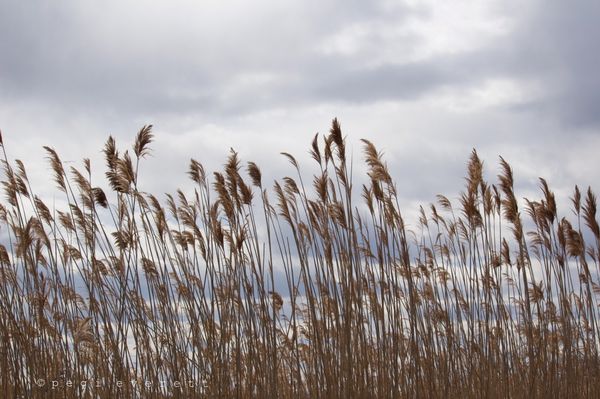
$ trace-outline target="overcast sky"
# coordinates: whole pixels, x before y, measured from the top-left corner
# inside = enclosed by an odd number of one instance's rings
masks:
[[[145,124],[154,124],[156,137],[152,156],[143,167],[144,188],[157,194],[188,184],[185,174],[189,158],[194,157],[211,170],[220,166],[233,146],[244,160],[255,160],[270,177],[293,173],[280,151],[294,153],[312,171],[307,150],[314,133],[328,131],[331,119],[338,116],[357,165],[362,158],[359,138],[369,138],[384,152],[406,205],[432,202],[437,192],[455,197],[462,188],[466,161],[472,148],[478,149],[491,179],[498,173],[498,155],[502,155],[512,164],[521,196],[536,193],[537,178],[544,175],[560,197],[569,196],[574,185],[600,187],[600,73],[600,1],[483,1],[327,1],[206,0],[184,1],[44,1],[0,0],[0,125],[9,157],[24,159],[39,192],[51,192],[42,145],[52,145],[64,160],[79,166],[83,157],[90,157],[96,170],[104,172],[100,149],[110,133],[123,148],[129,147],[138,129]]]

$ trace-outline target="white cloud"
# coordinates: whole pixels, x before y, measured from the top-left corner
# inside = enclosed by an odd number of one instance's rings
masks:
[[[514,15],[508,15],[505,9],[500,8],[498,2],[491,1],[464,0],[448,2],[441,2],[433,0],[420,1],[408,1],[412,6],[424,10],[422,14],[418,14],[407,22],[405,29],[414,32],[422,38],[417,58],[427,58],[438,55],[462,53],[479,49],[487,45],[500,36],[508,35],[514,28],[516,22]]]
[[[431,102],[439,105],[451,111],[462,113],[470,113],[477,112],[494,107],[516,107],[537,101],[543,96],[543,90],[534,82],[509,78],[490,78],[469,86],[463,85],[454,86],[450,85],[442,87],[428,96]]]

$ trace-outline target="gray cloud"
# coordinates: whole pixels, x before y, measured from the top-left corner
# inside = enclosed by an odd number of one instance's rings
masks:
[[[241,10],[235,11],[183,2],[174,8],[147,4],[142,10],[129,2],[107,4],[106,9],[73,2],[51,4],[4,2],[0,19],[0,47],[4,60],[0,77],[1,97],[8,101],[52,102],[82,113],[116,113],[129,117],[142,114],[182,114],[193,112],[220,115],[254,112],[283,104],[302,105],[331,101],[366,102],[390,99],[410,99],[452,78],[433,61],[400,65],[383,61],[378,65],[367,65],[369,51],[383,51],[389,43],[376,32],[368,32],[362,49],[353,55],[325,54],[317,50],[321,44],[336,34],[361,23],[395,25],[423,11],[405,6],[387,7],[376,3],[330,1],[287,8],[281,6],[258,8],[243,6]],[[410,49],[419,43],[418,37],[407,34],[402,37],[403,47]]]
[[[403,65],[385,65],[370,69],[362,68],[355,70],[350,68],[341,72],[334,73],[331,71],[331,78],[318,83],[314,90],[315,99],[326,99],[334,101],[347,101],[355,103],[369,103],[375,101],[381,101],[393,99],[402,99],[407,100],[414,99],[433,88],[441,84],[449,81],[449,74],[434,65],[427,63],[414,63]]]
[[[379,3],[343,2],[308,3],[301,7],[241,7],[237,12],[212,5],[200,6],[193,2],[182,2],[172,7],[161,5],[140,6],[134,2],[110,3],[103,7],[86,5],[80,2],[50,3],[4,1],[0,18],[0,49],[3,58],[0,85],[5,100],[51,101],[78,108],[83,112],[109,110],[131,115],[150,112],[183,113],[199,110],[218,113],[254,111],[275,106],[287,101],[296,104],[332,101],[367,102],[395,99],[408,101],[444,84],[457,84],[498,75],[517,75],[536,80],[549,89],[548,98],[537,104],[560,114],[565,122],[584,125],[597,123],[599,116],[595,111],[600,87],[600,80],[596,75],[598,64],[596,37],[600,34],[600,27],[595,22],[600,6],[594,1],[558,2],[536,2],[517,19],[514,32],[489,46],[470,52],[406,63],[384,62],[374,66],[366,62],[392,42],[376,32],[366,32],[362,49],[351,55],[325,55],[315,51],[321,42],[336,33],[360,23],[401,25],[408,17],[428,19],[427,9],[403,6],[390,10]],[[417,35],[404,34],[395,42],[408,52],[422,44]],[[238,88],[233,97],[226,95],[232,86]]]
[[[414,5],[407,2],[307,1],[292,5],[275,2],[205,2],[187,1],[146,3],[127,1],[92,4],[74,1],[57,3],[4,0],[0,4],[0,128],[13,137],[13,150],[18,157],[43,157],[40,145],[52,143],[69,161],[90,155],[100,165],[99,149],[109,132],[126,144],[142,124],[155,123],[158,132],[154,158],[147,160],[148,190],[170,191],[184,182],[188,158],[197,157],[212,169],[220,166],[232,145],[245,158],[267,166],[269,178],[289,174],[284,160],[274,161],[279,151],[290,151],[308,163],[306,148],[315,130],[326,131],[331,118],[338,115],[354,146],[355,159],[360,158],[359,137],[371,138],[385,151],[407,201],[430,201],[438,192],[458,191],[466,159],[474,146],[480,151],[493,178],[499,153],[514,163],[520,186],[535,190],[537,175],[550,175],[564,192],[574,184],[593,183],[600,175],[578,161],[584,151],[566,138],[586,132],[582,140],[588,148],[598,143],[600,80],[597,75],[600,4],[590,1],[499,2],[492,4],[490,13],[508,20],[507,27],[487,37],[476,29],[458,34],[444,25],[464,26],[472,22],[459,16],[437,17],[435,2]],[[481,30],[497,23],[482,13]],[[459,11],[469,11],[479,3],[460,3]],[[490,82],[500,81],[500,88],[485,89]]]
[[[600,98],[600,77],[597,72],[600,66],[600,47],[596,38],[600,36],[600,26],[597,22],[600,11],[600,4],[594,1],[578,0],[570,2],[550,1],[533,1],[518,19],[518,23],[512,33],[476,54],[468,55],[464,62],[471,65],[480,73],[491,75],[505,75],[518,77],[537,83],[544,91],[544,96],[536,101],[522,106],[521,110],[536,112],[539,117],[556,118],[566,128],[597,128],[600,123],[600,115],[597,111]]]

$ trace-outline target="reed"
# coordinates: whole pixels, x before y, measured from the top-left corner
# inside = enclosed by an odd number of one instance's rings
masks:
[[[456,201],[439,194],[435,203],[420,207],[418,220],[408,229],[399,206],[400,193],[379,150],[368,140],[362,140],[367,173],[360,188],[353,187],[352,168],[340,124],[334,119],[329,134],[314,137],[309,150],[319,172],[309,180],[292,154],[282,153],[291,162],[290,175],[266,188],[258,164],[242,162],[233,150],[221,170],[208,175],[200,162],[192,159],[188,170],[192,185],[161,200],[139,187],[138,178],[153,139],[152,125],[141,128],[131,151],[121,152],[111,136],[104,147],[106,182],[92,184],[90,160],[84,160],[83,169],[65,168],[56,150],[45,146],[53,178],[66,204],[63,210],[49,206],[33,192],[23,162],[8,160],[3,142],[4,198],[0,204],[0,391],[2,397],[55,398],[151,397],[156,398],[272,398],[390,398],[578,398],[600,397],[598,301],[600,294],[600,234],[595,193],[574,188],[571,215],[559,215],[555,197],[545,180],[540,178],[540,198],[518,201],[511,166],[502,158],[496,183],[486,181],[482,162],[474,150],[468,159],[465,188]]]

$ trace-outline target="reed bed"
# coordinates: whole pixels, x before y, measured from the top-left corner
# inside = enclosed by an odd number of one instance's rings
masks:
[[[502,158],[496,183],[485,181],[482,162],[475,151],[469,156],[465,187],[456,201],[439,195],[434,203],[420,208],[420,218],[407,228],[399,206],[400,193],[380,153],[371,142],[363,140],[366,173],[362,187],[354,187],[346,142],[337,119],[328,134],[315,137],[309,150],[319,172],[307,182],[295,158],[289,153],[290,175],[271,185],[263,182],[259,165],[244,162],[232,151],[222,170],[208,175],[200,163],[191,159],[188,173],[194,187],[168,195],[163,201],[137,185],[153,136],[150,125],[138,132],[132,150],[121,153],[112,137],[105,144],[106,182],[92,182],[89,160],[84,160],[83,169],[65,168],[54,148],[46,147],[53,178],[66,206],[57,210],[35,195],[22,162],[9,160],[4,150],[4,197],[0,207],[0,397],[53,398],[127,398],[569,398],[600,397],[599,330],[598,320],[600,237],[594,192],[575,187],[570,215],[559,215],[554,194],[544,179],[540,179],[540,199],[519,200],[514,188],[512,168]]]

